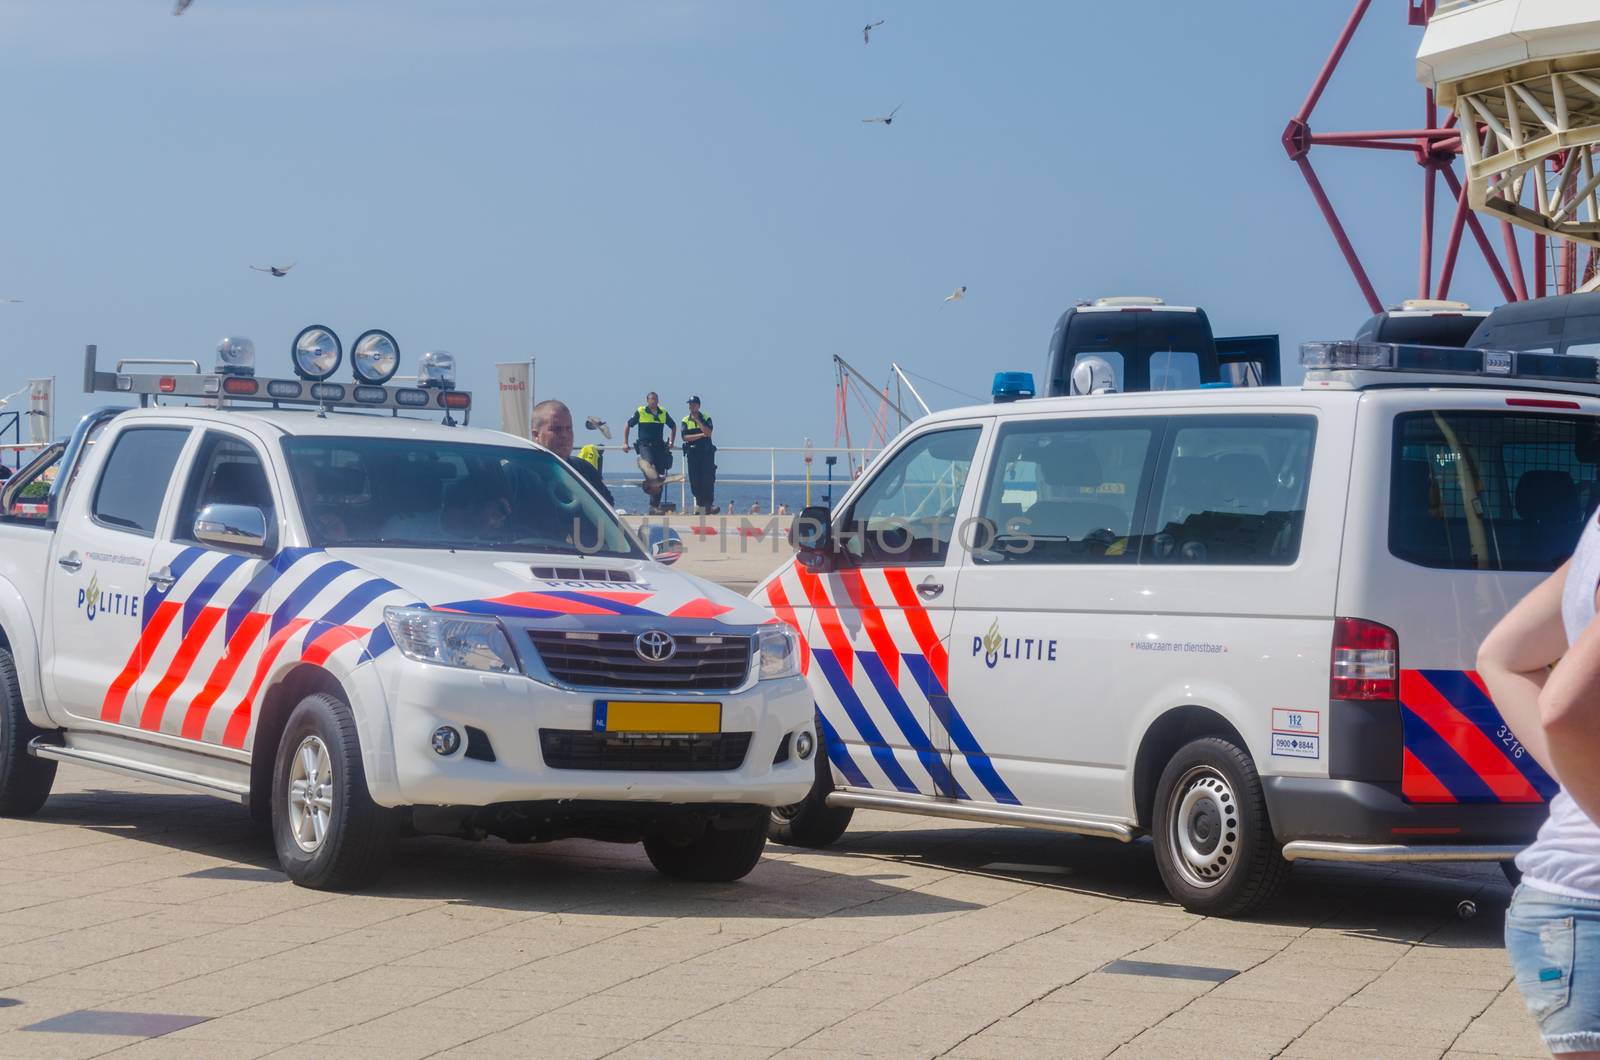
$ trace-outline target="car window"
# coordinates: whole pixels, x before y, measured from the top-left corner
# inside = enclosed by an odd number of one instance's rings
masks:
[[[93,518],[100,524],[153,537],[162,504],[182,450],[190,432],[187,428],[157,427],[139,427],[125,430],[117,435],[102,470],[91,509]]]
[[[592,494],[566,462],[546,451],[523,447],[386,438],[306,436],[282,441],[290,475],[311,543],[319,547],[412,548],[579,554],[636,558],[641,554],[610,508]]]
[[[1094,350],[1077,353],[1068,372],[1066,381],[1070,394],[1079,394],[1074,379],[1074,374],[1078,365],[1088,360],[1092,361],[1097,359],[1109,365],[1114,379],[1114,389],[1118,392],[1125,391],[1125,359],[1121,352],[1114,350]]]
[[[1145,562],[1197,565],[1287,565],[1298,557],[1315,432],[1314,416],[1254,415],[1173,418],[1155,505],[1154,532],[1143,549]]]
[[[930,433],[913,440],[887,461],[835,526],[844,551],[860,566],[934,565],[942,563],[956,529],[955,520],[979,436],[980,427],[968,427]]]
[[[1150,354],[1149,365],[1150,391],[1197,389],[1201,386],[1200,360],[1197,353],[1190,351],[1155,351]]]
[[[275,505],[261,457],[254,447],[242,440],[216,432],[208,432],[202,442],[188,478],[173,535],[176,540],[197,543],[192,531],[196,518],[208,506],[214,504],[236,505],[255,508],[263,512],[268,528],[276,524]]]
[[[1490,411],[1430,411],[1396,416],[1389,521],[1390,553],[1401,559],[1435,569],[1553,571],[1572,553],[1588,513],[1600,505],[1596,463],[1600,458],[1600,418]]]
[[[1127,563],[1135,561],[1139,551],[1134,532],[1163,421],[1159,419],[1107,419],[1009,423],[999,433],[978,526],[971,535],[976,562],[1027,564]]]

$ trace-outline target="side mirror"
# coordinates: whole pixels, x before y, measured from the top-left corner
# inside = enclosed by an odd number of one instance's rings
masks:
[[[653,561],[666,565],[673,565],[685,553],[685,545],[677,532],[669,527],[648,524],[644,527],[648,552]]]
[[[816,574],[826,572],[830,567],[834,550],[834,540],[831,528],[832,512],[825,506],[806,506],[797,513],[792,522],[789,532],[789,541],[797,552],[797,563]]]
[[[237,550],[260,550],[266,547],[269,534],[265,515],[261,509],[252,506],[225,504],[209,504],[196,517],[193,529],[195,539],[203,544],[222,549]]]

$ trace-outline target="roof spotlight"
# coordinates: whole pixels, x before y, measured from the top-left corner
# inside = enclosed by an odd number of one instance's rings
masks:
[[[453,389],[455,385],[455,360],[452,354],[446,351],[431,351],[423,354],[418,362],[417,385],[424,388],[445,389]]]
[[[360,334],[352,346],[351,356],[353,373],[358,382],[376,386],[386,383],[396,372],[399,366],[399,347],[392,335],[382,329],[373,329]]]
[[[293,341],[292,354],[296,373],[303,379],[314,381],[325,380],[335,372],[342,360],[343,350],[339,338],[332,329],[322,325],[311,325],[301,330]]]
[[[218,374],[225,375],[254,376],[255,350],[252,340],[242,337],[225,337],[218,343],[217,352],[216,370]]]

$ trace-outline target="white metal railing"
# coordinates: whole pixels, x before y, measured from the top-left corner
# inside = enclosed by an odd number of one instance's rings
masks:
[[[837,457],[832,477],[832,487],[838,491],[847,488],[881,450],[877,448],[807,447],[749,447],[717,446],[719,465],[716,482],[719,492],[726,486],[767,486],[769,499],[766,514],[776,513],[779,486],[809,486],[812,491],[828,486],[826,457]],[[632,473],[626,477],[616,476],[614,463],[602,476],[608,487],[638,487],[640,480],[633,463],[637,451],[624,453],[620,445],[601,446],[609,462],[618,461]],[[689,511],[692,505],[685,458],[680,448],[674,451],[674,463],[669,475],[677,478],[678,511]],[[767,474],[754,473],[749,467],[767,464]]]

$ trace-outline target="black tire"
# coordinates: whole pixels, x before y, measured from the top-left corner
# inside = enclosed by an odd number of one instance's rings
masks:
[[[814,848],[823,848],[831,845],[844,835],[853,817],[853,809],[826,806],[826,797],[833,789],[831,770],[823,749],[819,746],[815,753],[816,775],[812,788],[801,802],[787,806],[774,808],[770,814],[769,836],[773,841],[786,845]]]
[[[13,657],[8,650],[0,647],[0,817],[27,817],[36,813],[44,804],[50,793],[58,764],[54,760],[34,758],[28,751],[29,742],[42,733],[26,717]]]
[[[1290,868],[1274,838],[1258,774],[1248,753],[1223,737],[1203,737],[1186,744],[1168,761],[1158,784],[1155,801],[1153,835],[1157,865],[1168,892],[1188,910],[1201,915],[1227,917],[1247,914],[1275,895],[1286,881]]]
[[[1523,875],[1520,869],[1516,865],[1514,861],[1508,860],[1499,863],[1500,868],[1508,883],[1515,889],[1522,881]]]
[[[643,845],[648,858],[658,871],[671,878],[696,882],[731,882],[747,876],[759,863],[767,838],[767,819],[757,816],[748,824],[733,828],[719,828],[712,822],[695,838],[687,841],[667,834],[647,837]]]
[[[318,890],[346,890],[361,887],[377,879],[386,864],[398,817],[395,811],[377,806],[371,799],[365,779],[356,726],[350,707],[335,696],[320,692],[303,698],[289,717],[274,765],[271,812],[274,843],[282,869],[295,884]],[[291,807],[291,793],[314,794],[317,798],[328,798],[328,806],[319,814],[299,795]],[[308,750],[320,764],[309,769],[303,753]],[[331,780],[319,765],[324,761],[331,770]]]

